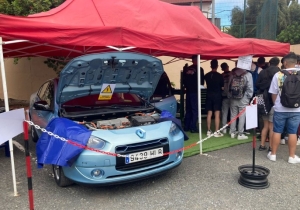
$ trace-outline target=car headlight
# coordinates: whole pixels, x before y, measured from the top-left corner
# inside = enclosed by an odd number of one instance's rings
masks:
[[[90,137],[88,141],[87,146],[92,148],[103,149],[106,143],[103,139],[98,138],[94,136],[90,136]]]
[[[175,123],[172,122],[169,132],[170,134],[174,136],[178,134],[180,131],[180,130]]]

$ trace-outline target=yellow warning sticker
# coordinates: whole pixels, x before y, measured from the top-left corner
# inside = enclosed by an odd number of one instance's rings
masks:
[[[116,84],[103,84],[99,95],[98,100],[111,100]]]
[[[110,85],[109,85],[100,93],[112,93],[112,91]]]

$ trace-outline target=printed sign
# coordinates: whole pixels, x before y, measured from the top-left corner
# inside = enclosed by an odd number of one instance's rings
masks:
[[[21,133],[23,133],[23,122],[25,118],[24,108],[20,108],[22,109],[18,109],[6,112],[0,114],[0,134],[1,132],[0,141],[0,145],[5,142],[20,134]]]
[[[114,84],[103,84],[99,95],[98,100],[111,100],[114,90],[116,85]]]
[[[258,124],[257,117],[257,105],[251,105],[246,107],[246,128],[247,130],[253,128],[257,128]]]
[[[251,70],[252,60],[253,56],[251,55],[247,55],[249,56],[241,56],[238,58],[237,67],[237,68],[241,68],[247,70]]]

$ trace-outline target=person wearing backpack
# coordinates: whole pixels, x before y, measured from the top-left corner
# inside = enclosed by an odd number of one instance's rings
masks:
[[[273,126],[273,118],[274,110],[273,105],[272,98],[270,93],[268,93],[271,83],[273,77],[280,69],[278,66],[280,61],[278,57],[274,57],[269,60],[270,65],[268,68],[264,69],[259,73],[258,78],[256,83],[257,93],[257,103],[258,115],[262,117],[263,121],[263,127],[261,133],[261,142],[259,148],[260,151],[268,149],[265,145],[266,139],[268,138],[270,143],[268,144],[270,145],[272,144]],[[269,145],[269,151],[271,151],[271,147]],[[268,132],[269,134],[269,139],[267,136]]]
[[[236,69],[233,69],[230,76],[228,86],[229,84],[228,91],[228,99],[229,97],[231,102],[230,105],[230,113],[231,119],[235,118],[249,103],[253,95],[253,86],[252,75],[247,70],[239,68],[234,68]],[[236,120],[233,121],[230,126],[230,130],[231,138],[236,138],[236,136],[238,140],[241,140],[248,139],[248,136],[244,135],[244,128],[246,116],[245,111],[239,118],[238,127],[238,131],[236,131]]]
[[[295,164],[300,162],[300,158],[296,155],[295,155],[297,143],[297,133],[298,127],[300,123],[300,74],[299,69],[294,67],[297,63],[297,55],[292,52],[287,55],[283,58],[283,63],[285,70],[280,71],[274,75],[268,92],[272,94],[272,98],[274,105],[273,130],[272,145],[271,144],[272,151],[268,153],[267,158],[272,161],[276,161],[276,154],[281,138],[281,134],[284,130],[285,126],[288,134],[288,140],[289,154],[288,163]]]

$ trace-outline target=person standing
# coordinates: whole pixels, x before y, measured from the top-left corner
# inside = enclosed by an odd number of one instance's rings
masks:
[[[224,87],[224,83],[223,76],[219,73],[217,72],[218,66],[218,62],[215,58],[214,60],[211,60],[211,68],[212,70],[204,76],[205,81],[207,86],[206,108],[208,112],[207,117],[207,135],[209,136],[213,134],[212,130],[211,129],[211,122],[212,114],[214,111],[215,121],[215,129],[214,136],[217,137],[222,137],[223,135],[222,133],[218,131],[220,127],[220,114],[222,103],[222,91]]]
[[[199,129],[197,128],[198,112],[198,88],[197,59],[197,55],[193,55],[195,56],[192,56],[192,60],[193,64],[192,65],[185,68],[184,67],[183,76],[183,80],[184,86],[186,90],[186,110],[184,122],[184,131],[189,131],[192,133],[198,133]],[[200,68],[201,83],[199,84],[204,85],[204,72],[203,68]]]
[[[231,102],[230,105],[230,111],[231,119],[235,118],[249,103],[253,95],[253,82],[251,73],[244,69],[239,68],[235,68],[231,73],[229,80],[228,91],[228,99],[229,97]],[[238,130],[236,133],[236,120],[233,121],[230,126],[230,130],[231,138],[236,138],[236,136],[238,140],[241,140],[248,139],[248,136],[244,135],[244,128],[246,116],[245,111],[243,114],[239,116],[238,125]]]
[[[230,100],[228,97],[228,87],[229,79],[231,72],[229,71],[229,67],[227,63],[225,62],[221,64],[221,68],[223,72],[222,74],[224,82],[224,89],[222,92],[222,126],[224,126],[227,124],[228,120],[227,121],[230,108]],[[226,134],[226,129],[225,130],[224,128],[223,133]]]
[[[273,130],[274,131],[272,139],[272,151],[268,153],[267,158],[272,161],[276,161],[276,154],[280,141],[281,137],[281,133],[283,132],[285,127],[288,134],[288,140],[289,154],[288,163],[294,164],[296,163],[300,163],[300,159],[296,154],[295,156],[297,141],[297,133],[298,127],[300,123],[300,107],[296,108],[289,108],[282,105],[281,100],[281,95],[282,86],[286,77],[282,72],[278,72],[273,77],[269,91],[272,95],[272,99],[274,103],[274,107]],[[283,65],[286,71],[287,71],[291,74],[297,74],[298,68],[294,68],[297,63],[297,57],[295,53],[291,52],[283,58]]]
[[[270,66],[267,68],[262,70],[258,76],[257,83],[256,81],[257,94],[264,94],[264,92],[268,92],[270,87],[273,76],[281,69],[278,66],[280,62],[280,61],[278,57],[274,57],[269,60]],[[260,151],[268,149],[265,145],[266,139],[268,138],[270,143],[268,144],[270,145],[272,144],[273,126],[273,119],[274,109],[273,107],[274,105],[272,101],[271,94],[268,94],[268,101],[264,102],[270,104],[271,109],[268,113],[267,115],[262,115],[263,123],[263,127],[261,133],[261,141],[259,149]],[[271,151],[271,145],[268,150]],[[269,132],[269,139],[267,136]]]

